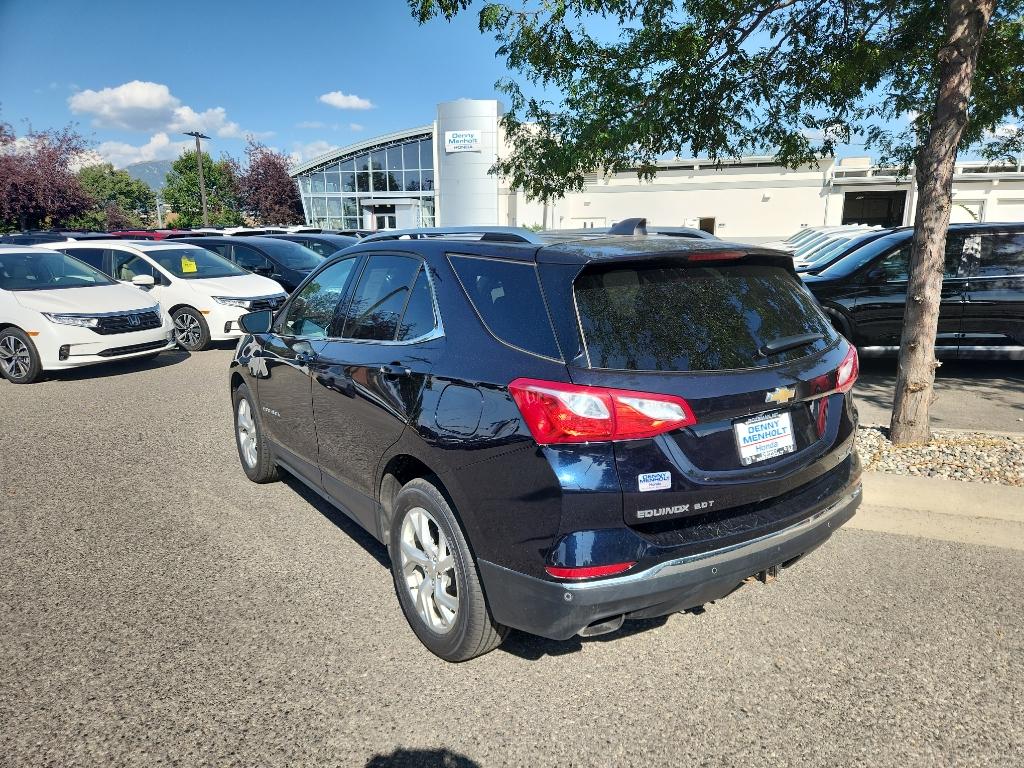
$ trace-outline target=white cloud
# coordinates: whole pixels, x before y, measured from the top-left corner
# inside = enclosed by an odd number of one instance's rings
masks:
[[[356,95],[345,94],[340,91],[332,91],[319,96],[319,101],[326,104],[339,109],[367,110],[373,108],[372,102]]]
[[[171,141],[167,133],[160,132],[153,135],[148,142],[140,146],[133,145],[125,142],[109,141],[103,142],[96,147],[95,153],[105,162],[109,162],[119,169],[136,162],[177,158],[184,150],[195,146],[191,140],[177,141]]]
[[[74,94],[67,101],[73,113],[91,115],[95,126],[150,132],[154,131],[176,133],[188,131],[198,131],[220,138],[243,138],[248,135],[264,137],[272,134],[244,131],[237,122],[229,120],[224,107],[214,107],[200,112],[183,103],[163,84],[135,80],[115,87],[98,90],[85,90]]]
[[[175,110],[181,106],[180,100],[173,96],[166,85],[135,80],[115,87],[102,89],[98,91],[89,89],[74,94],[67,100],[72,113],[93,115],[93,125],[141,131],[156,130],[166,127],[174,118]]]
[[[326,127],[325,123],[321,121],[300,121],[302,122],[296,123],[296,127],[302,129],[322,129]]]
[[[336,145],[324,140],[316,140],[308,143],[296,142],[292,143],[292,150],[289,154],[289,159],[290,163],[295,164],[302,162],[337,148]]]
[[[1004,124],[997,125],[993,131],[986,133],[992,137],[997,138],[1012,138],[1017,136],[1022,132],[1022,127],[1019,125],[1011,123],[1002,123]]]
[[[364,130],[364,125],[357,123],[353,122],[348,124],[351,131],[358,132]]]

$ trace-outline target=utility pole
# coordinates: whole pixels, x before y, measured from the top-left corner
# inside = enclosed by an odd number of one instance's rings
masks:
[[[204,227],[210,227],[209,222],[203,168],[200,139],[210,139],[210,137],[197,131],[193,132],[185,132],[184,135],[195,137],[197,164],[198,168],[199,182],[202,206],[203,222]]]

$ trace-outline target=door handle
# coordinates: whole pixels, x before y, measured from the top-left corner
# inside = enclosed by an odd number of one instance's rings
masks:
[[[307,364],[316,361],[318,358],[318,353],[311,351],[307,352],[300,352],[295,355],[295,361],[301,364]]]
[[[381,365],[379,369],[380,374],[384,375],[403,376],[411,375],[412,371],[407,367],[399,363],[394,363],[386,365]]]

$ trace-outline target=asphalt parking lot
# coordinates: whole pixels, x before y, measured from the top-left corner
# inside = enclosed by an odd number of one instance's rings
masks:
[[[1024,750],[1024,564],[1020,551],[846,529],[771,586],[748,587],[697,615],[630,625],[612,636],[559,643],[513,634],[499,651],[465,664],[449,665],[430,655],[409,631],[394,597],[383,548],[296,484],[252,485],[240,471],[233,442],[225,373],[229,349],[64,375],[32,387],[0,386],[0,765],[262,765],[737,765],[1018,765]]]

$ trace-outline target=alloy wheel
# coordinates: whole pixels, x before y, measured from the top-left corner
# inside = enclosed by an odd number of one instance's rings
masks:
[[[402,523],[400,557],[404,581],[419,617],[432,630],[440,634],[446,633],[453,627],[458,614],[459,602],[455,561],[446,536],[430,513],[422,507],[415,507],[407,513]]]
[[[178,343],[187,348],[194,347],[201,341],[202,331],[199,319],[187,312],[182,312],[174,318],[175,335]]]
[[[20,379],[27,375],[31,366],[31,356],[27,345],[15,336],[10,335],[0,338],[0,365],[7,376],[13,379]]]
[[[258,459],[257,438],[257,430],[248,399],[243,398],[238,402],[236,423],[237,427],[237,438],[243,460],[249,468],[255,468]]]

